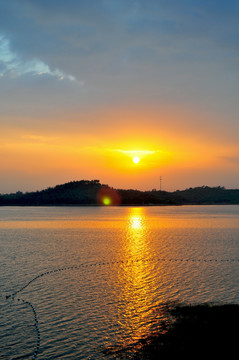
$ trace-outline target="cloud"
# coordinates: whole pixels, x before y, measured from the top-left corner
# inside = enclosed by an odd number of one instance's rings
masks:
[[[236,1],[222,2],[210,0],[195,1],[161,0],[157,1],[149,0],[93,0],[89,1],[79,0],[22,0],[0,1],[0,33],[4,34],[5,43],[2,47],[5,53],[0,66],[0,79],[18,77],[32,79],[26,83],[33,89],[35,80],[38,83],[34,90],[38,91],[39,79],[50,79],[56,85],[54,91],[49,90],[50,96],[54,93],[61,108],[63,99],[62,86],[57,88],[59,80],[65,80],[65,90],[72,104],[75,108],[86,103],[91,105],[147,102],[170,103],[200,103],[206,107],[219,107],[238,113],[238,58],[239,54],[238,39],[239,30],[238,21],[239,11]],[[52,105],[57,109],[57,101]],[[80,81],[83,73],[84,82]]]
[[[21,137],[24,141],[32,143],[52,143],[60,139],[59,136],[47,136],[31,134],[26,134],[28,135],[24,135]]]
[[[116,149],[111,150],[114,151],[122,153],[127,155],[132,156],[137,154],[138,155],[146,155],[155,154],[156,152],[157,151],[145,150],[128,150]]]
[[[238,166],[239,164],[239,156],[221,156],[217,158],[219,158],[219,159],[227,162],[228,163],[233,164]]]
[[[50,73],[59,78],[70,76],[78,79],[83,72],[85,77],[89,78],[94,85],[104,77],[118,79],[122,74],[135,75],[144,82],[143,74],[147,73],[150,77],[149,82],[153,79],[170,82],[172,70],[176,68],[176,73],[183,73],[189,78],[187,73],[191,71],[191,79],[195,70],[191,65],[206,62],[217,63],[224,60],[220,55],[223,51],[222,47],[231,49],[238,52],[238,35],[239,31],[238,20],[239,10],[235,1],[221,2],[211,0],[189,2],[185,0],[180,1],[124,0],[91,0],[90,2],[78,0],[53,0],[49,1],[27,0],[18,1],[14,0],[3,4],[0,14],[0,29],[11,37],[11,47],[27,59],[36,59],[41,62],[42,72]],[[228,64],[238,58],[230,54],[226,59]],[[187,70],[180,68],[180,64],[187,65]],[[36,64],[27,64],[34,68]],[[49,66],[47,70],[43,65]]]
[[[0,77],[7,77],[14,78],[23,76],[27,75],[36,76],[49,76],[55,78],[59,80],[64,80],[64,79],[72,81],[76,80],[74,76],[65,73],[56,68],[52,69],[44,62],[38,59],[33,59],[26,61],[27,60],[22,60],[19,54],[13,52],[10,47],[10,42],[5,36],[1,35],[0,38]]]

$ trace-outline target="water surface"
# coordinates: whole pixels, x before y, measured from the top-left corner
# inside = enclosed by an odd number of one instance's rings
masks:
[[[105,355],[105,349],[132,344],[149,335],[164,316],[163,312],[155,311],[163,304],[175,301],[183,303],[201,303],[208,302],[239,303],[238,287],[239,241],[239,206],[131,207],[0,207],[0,242],[1,276],[0,280],[1,294],[0,353],[3,359],[54,359],[117,359],[116,355]],[[6,299],[6,295],[15,293],[14,299]]]

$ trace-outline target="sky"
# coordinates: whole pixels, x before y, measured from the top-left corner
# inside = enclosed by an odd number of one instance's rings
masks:
[[[96,179],[115,188],[148,190],[160,188],[160,176],[162,190],[171,191],[199,186],[224,186],[228,188],[239,188],[239,15],[239,0],[67,0],[0,0],[0,193],[35,191],[71,181]],[[132,160],[138,156],[138,163]]]

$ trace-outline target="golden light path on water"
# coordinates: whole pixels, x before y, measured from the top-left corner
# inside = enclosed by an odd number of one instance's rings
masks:
[[[130,266],[124,266],[122,271],[119,274],[119,283],[121,290],[121,296],[119,309],[120,313],[118,317],[119,318],[126,337],[126,342],[129,342],[129,338],[133,341],[137,341],[148,334],[150,330],[151,324],[149,320],[150,316],[149,312],[154,302],[156,286],[155,282],[152,276],[152,268],[155,264],[150,261],[144,261],[152,259],[152,255],[149,241],[145,210],[144,208],[129,208],[126,239],[123,250],[123,258],[125,261],[130,261]]]

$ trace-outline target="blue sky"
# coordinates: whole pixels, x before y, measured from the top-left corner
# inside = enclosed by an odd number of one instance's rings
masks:
[[[60,137],[65,132],[69,137],[77,132],[89,137],[93,134],[92,143],[96,141],[96,135],[105,134],[111,128],[120,133],[130,122],[128,112],[150,112],[149,116],[132,119],[132,127],[137,130],[135,135],[130,128],[133,138],[147,129],[157,133],[161,128],[169,137],[171,131],[172,138],[185,136],[201,143],[205,141],[221,145],[223,149],[219,155],[223,160],[221,173],[222,185],[237,187],[238,179],[239,149],[238,145],[239,115],[238,93],[239,89],[239,1],[192,1],[100,0],[96,1],[56,0],[0,0],[0,121],[3,133],[14,134],[25,132],[30,136]],[[14,172],[14,162],[11,167],[6,169],[2,178],[2,192],[16,190],[18,185],[12,174],[19,174],[19,169]],[[187,173],[192,185],[199,185],[204,182],[215,186],[221,171],[209,172],[205,171],[199,182]],[[69,180],[58,171],[57,176],[48,175],[46,170],[42,168],[42,177],[44,184]],[[22,170],[20,178],[20,187],[39,187],[33,173],[27,181]],[[125,115],[120,121],[106,115],[109,108],[117,113],[122,110]],[[119,186],[114,177],[105,177],[107,181]],[[4,135],[4,145],[11,141]],[[183,177],[176,186],[183,187]],[[6,145],[2,154],[7,156]],[[185,186],[190,182],[185,180]],[[73,176],[78,177],[77,171]]]

